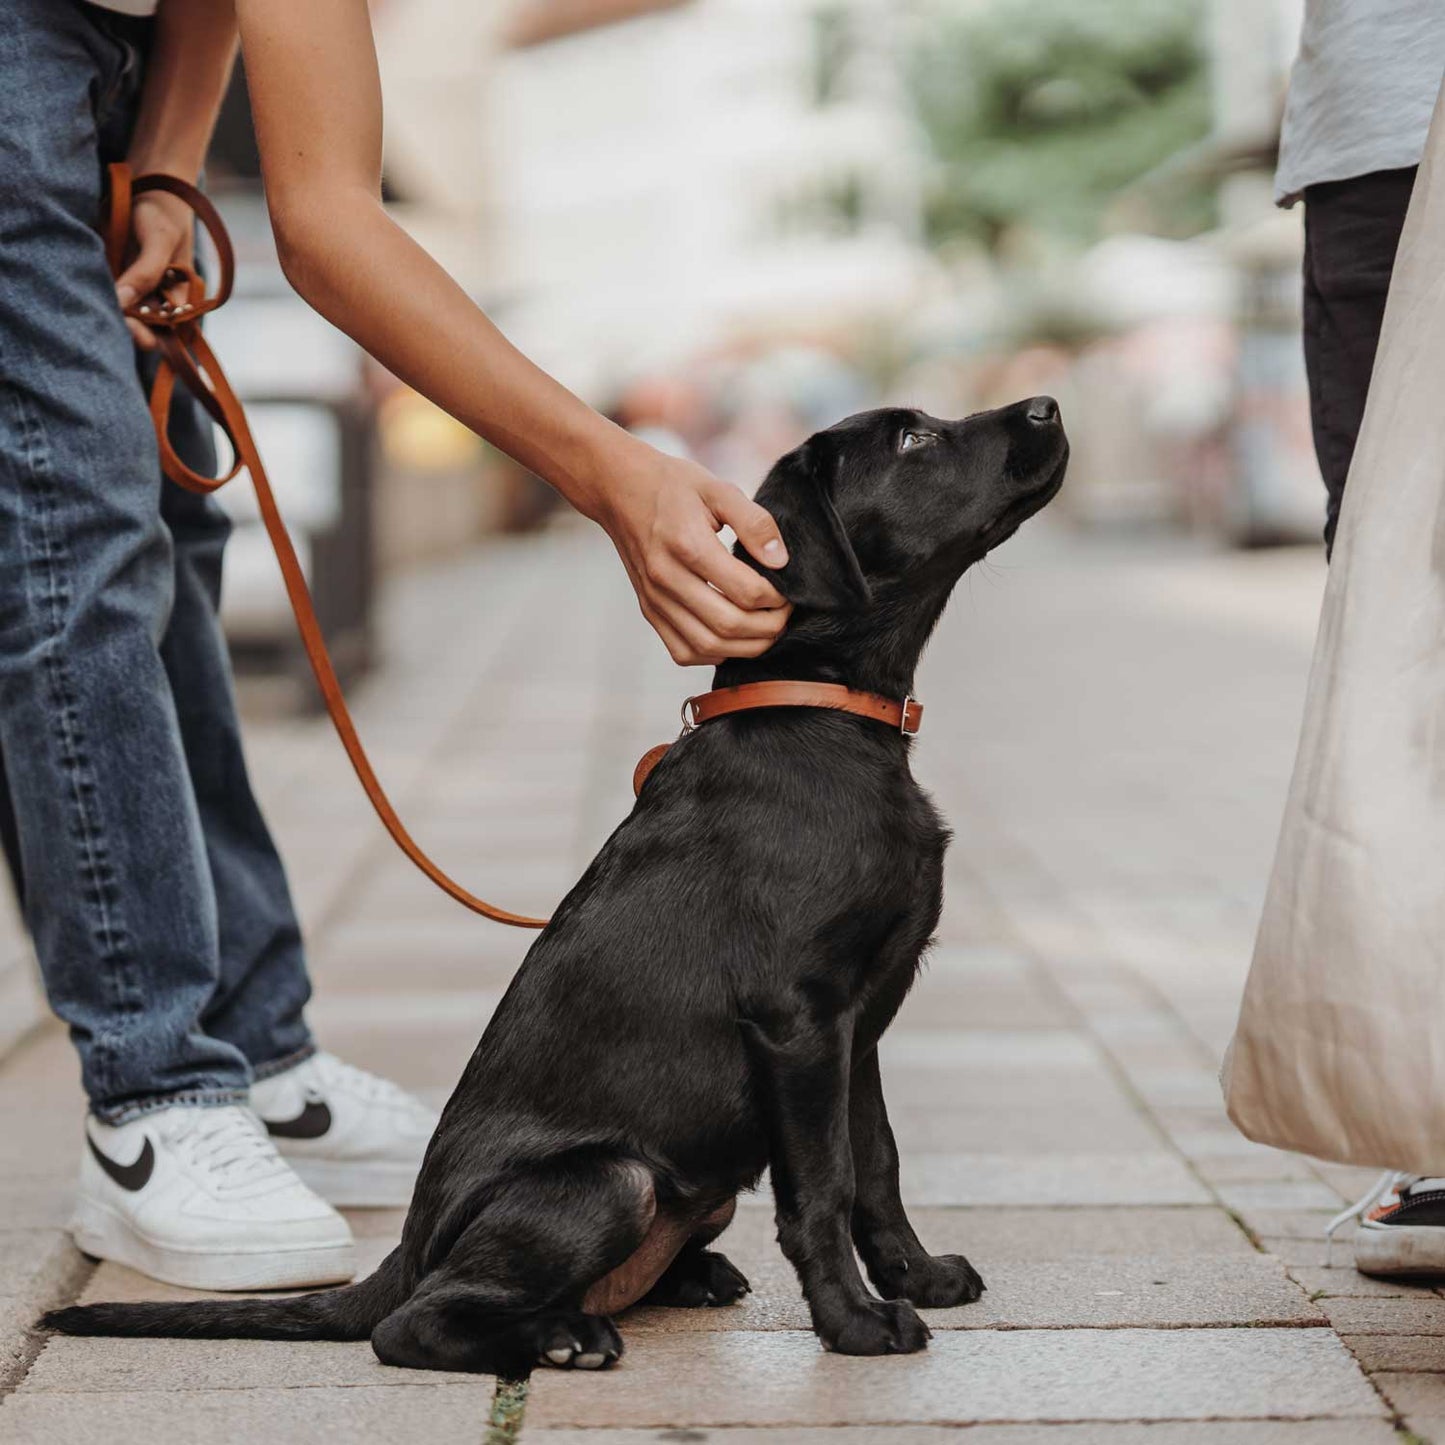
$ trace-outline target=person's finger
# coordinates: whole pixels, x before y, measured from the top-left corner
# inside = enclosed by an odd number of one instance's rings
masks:
[[[730,526],[747,552],[763,566],[776,570],[787,564],[788,554],[776,521],[766,509],[731,484],[715,480],[706,489],[704,498],[721,524]]]
[[[708,583],[738,607],[750,611],[768,611],[787,608],[786,600],[771,582],[732,554],[714,539],[710,539],[689,553],[690,570],[697,577]]]
[[[771,643],[781,631],[787,619],[788,609],[784,607],[754,609],[740,606],[692,572],[679,567],[656,580],[656,585],[666,592],[723,644],[761,640]]]
[[[681,666],[694,665],[704,660],[696,656],[692,648],[682,637],[658,612],[644,608],[644,616],[662,641],[673,661]]]
[[[145,351],[153,350],[157,343],[153,332],[134,318],[126,317],[125,324],[136,346]]]
[[[174,238],[162,228],[156,227],[147,231],[141,242],[139,252],[117,279],[115,284],[117,299],[123,311],[128,309],[140,299],[151,295],[158,287],[171,261],[175,247]]]
[[[660,622],[673,634],[681,646],[681,651],[670,648],[675,660],[684,665],[716,665],[730,655],[728,642],[714,634],[706,624],[674,597],[659,589],[653,588],[649,590],[648,601],[655,627]]]

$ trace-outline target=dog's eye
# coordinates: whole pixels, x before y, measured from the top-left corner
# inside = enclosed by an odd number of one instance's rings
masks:
[[[909,429],[903,432],[900,437],[898,446],[901,453],[938,440],[937,434],[926,431]]]

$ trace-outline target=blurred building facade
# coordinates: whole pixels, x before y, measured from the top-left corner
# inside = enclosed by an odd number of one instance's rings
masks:
[[[755,329],[834,325],[841,319],[904,309],[932,268],[920,237],[920,147],[913,131],[901,72],[904,29],[912,7],[883,0],[550,0],[456,5],[452,0],[387,0],[377,19],[388,93],[389,173],[428,233],[529,354],[595,401],[605,401],[621,379],[684,359]],[[443,234],[460,221],[470,230],[469,256]],[[459,44],[442,16],[466,11]],[[437,47],[424,38],[449,33],[437,77]]]

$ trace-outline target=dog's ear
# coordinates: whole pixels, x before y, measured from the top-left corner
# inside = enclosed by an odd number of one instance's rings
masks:
[[[838,463],[834,451],[822,437],[816,436],[778,461],[757,493],[756,500],[773,515],[778,524],[790,558],[782,569],[759,568],[789,602],[799,607],[825,611],[840,611],[861,607],[870,600],[870,590],[831,496]]]

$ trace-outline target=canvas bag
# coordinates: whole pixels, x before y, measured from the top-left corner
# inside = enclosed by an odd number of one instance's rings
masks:
[[[1301,739],[1270,885],[1236,1032],[1221,1073],[1230,1117],[1250,1139],[1328,1159],[1433,1175],[1445,1175],[1445,97],[1437,105],[1398,253],[1364,419],[1348,481],[1314,653]]]

